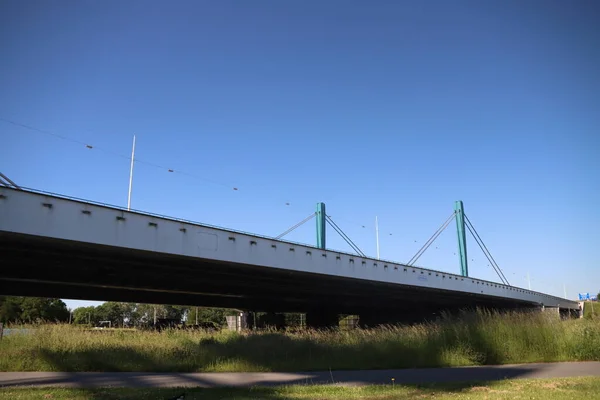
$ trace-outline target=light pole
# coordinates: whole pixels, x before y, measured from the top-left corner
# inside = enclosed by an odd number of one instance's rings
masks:
[[[133,138],[133,142],[131,159],[130,170],[129,182],[128,197],[127,209],[130,210],[131,198],[132,184],[133,174],[134,164],[135,146],[136,138],[134,134]]]
[[[377,258],[379,261],[380,257],[380,251],[379,236],[378,219],[377,215],[375,218],[376,236],[376,244]]]

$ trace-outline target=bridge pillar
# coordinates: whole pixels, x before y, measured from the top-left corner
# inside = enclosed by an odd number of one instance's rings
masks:
[[[306,313],[306,326],[311,329],[333,329],[339,327],[339,315],[333,311],[327,310],[312,310]]]
[[[369,328],[374,328],[378,326],[385,325],[393,325],[399,323],[398,317],[397,319],[395,315],[388,314],[390,313],[371,311],[373,312],[363,313],[359,315],[359,326],[364,329]]]
[[[326,249],[326,217],[325,204],[321,202],[317,203],[316,210],[316,223],[317,243],[317,247],[324,250]]]
[[[267,312],[259,317],[257,323],[257,327],[262,328],[281,330],[281,329],[285,328],[285,315],[281,313]]]
[[[408,325],[435,321],[439,314],[438,310],[430,308],[416,308],[410,309],[388,311],[372,311],[359,314],[359,326],[362,328],[373,328],[384,325],[398,325],[403,324]]]
[[[468,262],[467,255],[466,238],[463,201],[456,201],[455,206],[457,229],[458,241],[459,255],[461,270],[461,275],[467,277],[468,275]]]
[[[561,309],[558,307],[551,307],[543,306],[542,305],[541,310],[543,313],[558,317],[561,317]]]
[[[559,315],[562,320],[566,320],[572,318],[572,314],[570,309],[564,308],[559,308]]]

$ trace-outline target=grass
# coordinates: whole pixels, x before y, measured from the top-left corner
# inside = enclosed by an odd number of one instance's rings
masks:
[[[584,318],[590,319],[593,318],[597,318],[600,314],[600,303],[596,302],[587,301],[585,302],[584,303]]]
[[[405,400],[423,398],[430,398],[440,400],[452,399],[479,400],[495,399],[500,400],[527,399],[539,399],[550,400],[587,398],[592,399],[600,392],[600,378],[578,377],[580,378],[527,380],[511,380],[487,383],[438,384],[423,386],[399,386],[384,385],[355,387],[327,386],[294,386],[270,388],[260,387],[245,389],[232,388],[212,389],[92,389],[0,389],[0,399],[14,400],[23,399],[82,400],[86,399],[103,400],[130,399],[130,400],[171,399],[185,392],[185,400],[246,400],[259,399],[263,400],[306,399],[338,400],[343,399],[380,400]]]
[[[479,312],[458,320],[447,319],[438,323],[412,326],[386,327],[369,330],[240,333],[225,331],[213,334],[195,331],[131,332],[95,332],[67,325],[41,326],[31,335],[9,335],[0,342],[0,371],[129,371],[152,372],[205,372],[296,371],[358,369],[384,369],[426,367],[439,367],[540,362],[600,360],[600,319],[586,319],[562,321],[550,314],[538,313],[502,314]]]

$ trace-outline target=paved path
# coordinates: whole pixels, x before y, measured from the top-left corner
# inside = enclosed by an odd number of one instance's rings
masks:
[[[154,373],[120,372],[110,373],[80,372],[76,373],[62,372],[0,372],[0,387],[31,386],[46,387],[50,386],[61,387],[212,387],[234,386],[239,387],[302,384],[324,384],[333,382],[344,385],[389,384],[394,377],[396,384],[417,384],[441,382],[491,381],[504,379],[533,378],[549,378],[585,376],[600,376],[600,362],[573,362],[565,363],[531,364],[491,366],[421,369],[310,372],[302,373]]]

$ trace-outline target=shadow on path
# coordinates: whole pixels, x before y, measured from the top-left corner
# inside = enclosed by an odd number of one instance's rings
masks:
[[[113,387],[147,388],[170,387],[199,387],[203,388],[271,386],[307,384],[335,384],[347,386],[355,386],[377,384],[391,384],[392,377],[398,385],[423,385],[435,383],[452,383],[460,389],[460,382],[466,382],[468,387],[473,382],[489,382],[507,379],[532,378],[552,378],[582,376],[600,376],[600,362],[577,362],[571,363],[532,364],[516,365],[421,369],[345,371],[329,371],[294,373],[152,373],[126,372],[0,372],[0,387],[30,386],[86,388]]]

